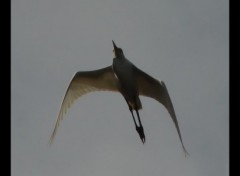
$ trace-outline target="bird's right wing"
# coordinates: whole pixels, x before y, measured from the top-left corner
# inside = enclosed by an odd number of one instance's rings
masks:
[[[189,155],[188,154],[183,144],[183,143],[179,127],[177,119],[175,113],[169,94],[165,85],[163,81],[160,81],[160,82],[149,75],[142,71],[136,67],[134,69],[136,73],[137,77],[137,81],[139,89],[139,94],[145,96],[152,98],[156,100],[162,104],[168,111],[174,123],[178,133],[185,155]]]
[[[75,100],[83,95],[91,92],[94,91],[106,90],[111,91],[118,91],[117,84],[117,80],[114,75],[112,68],[112,66],[110,66],[105,68],[97,70],[91,71],[89,71],[77,72],[71,81],[69,85],[63,100],[57,120],[49,142],[52,143],[57,131],[57,129],[67,110],[73,103]]]

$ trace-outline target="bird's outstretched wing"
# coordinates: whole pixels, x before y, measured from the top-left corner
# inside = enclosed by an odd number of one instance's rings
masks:
[[[183,144],[183,143],[179,127],[177,119],[175,113],[169,94],[165,85],[163,81],[160,81],[160,82],[147,74],[136,67],[134,69],[136,73],[137,77],[137,81],[139,89],[139,93],[140,95],[149,97],[154,99],[164,105],[164,106],[168,111],[174,123],[178,133],[185,155],[189,155],[188,154]]]
[[[105,68],[97,70],[91,71],[89,71],[77,72],[71,81],[69,85],[63,100],[57,120],[49,142],[52,143],[57,131],[57,129],[60,123],[68,109],[73,103],[75,100],[83,95],[91,92],[94,91],[106,90],[111,91],[118,91],[117,86],[117,81],[112,70],[112,66],[110,66]]]

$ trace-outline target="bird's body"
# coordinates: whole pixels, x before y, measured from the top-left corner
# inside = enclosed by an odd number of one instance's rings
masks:
[[[171,100],[166,87],[163,81],[158,81],[139,69],[133,64],[128,60],[124,56],[122,49],[117,47],[113,41],[115,59],[114,57],[112,65],[98,70],[90,71],[77,72],[73,78],[70,84],[64,97],[56,124],[50,139],[50,142],[52,142],[55,136],[58,127],[63,117],[67,110],[75,100],[85,94],[95,91],[105,90],[109,91],[120,92],[123,96],[127,103],[130,111],[131,112],[136,129],[143,143],[145,143],[145,136],[143,127],[140,118],[138,110],[143,108],[140,100],[139,95],[146,96],[154,99],[161,103],[168,111],[174,123],[178,133],[185,154],[188,154],[183,144],[181,135],[177,120]],[[135,119],[133,112],[135,109],[138,119],[138,125]]]
[[[112,66],[114,74],[117,79],[119,83],[119,90],[122,94],[128,101],[132,109],[141,109],[142,107],[139,97],[137,80],[136,76],[134,72],[134,65],[129,61],[125,58],[120,58],[122,59],[116,58],[113,59],[113,64]]]

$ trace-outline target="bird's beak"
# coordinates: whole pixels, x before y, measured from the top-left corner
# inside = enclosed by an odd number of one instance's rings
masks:
[[[114,48],[115,52],[116,51],[118,47],[116,46],[113,40],[112,41]]]

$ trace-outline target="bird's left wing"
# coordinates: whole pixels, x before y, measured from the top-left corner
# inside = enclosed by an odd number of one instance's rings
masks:
[[[118,91],[117,86],[117,79],[116,79],[112,70],[112,66],[110,66],[105,68],[97,70],[91,71],[89,71],[77,72],[71,81],[69,85],[63,100],[57,120],[49,142],[52,143],[57,131],[57,129],[67,110],[73,103],[74,101],[83,95],[89,93],[93,91],[107,90],[108,91]]]
[[[179,127],[177,119],[175,113],[169,94],[165,85],[163,81],[160,81],[160,82],[149,75],[142,71],[136,67],[134,67],[134,70],[137,76],[137,81],[139,90],[139,94],[145,96],[152,98],[164,105],[164,106],[168,111],[174,123],[178,133],[185,155],[189,155],[188,154],[183,144],[182,138]]]

